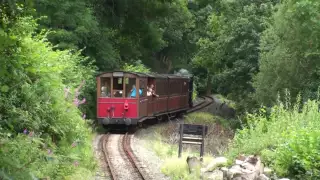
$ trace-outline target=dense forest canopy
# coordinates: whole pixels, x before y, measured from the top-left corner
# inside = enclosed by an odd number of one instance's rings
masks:
[[[292,103],[300,92],[303,102],[318,98],[320,70],[319,50],[320,28],[320,3],[316,0],[147,0],[10,0],[1,0],[0,11],[0,158],[0,172],[0,177],[19,178],[23,176],[51,177],[58,178],[76,174],[73,178],[82,177],[80,170],[69,166],[91,149],[87,142],[90,137],[88,126],[82,117],[95,119],[95,82],[94,76],[97,72],[119,69],[148,72],[173,73],[185,69],[194,74],[199,93],[219,93],[236,102],[238,113],[256,110],[261,104],[272,108],[285,95]],[[95,167],[91,162],[91,155],[79,162],[84,173]],[[65,148],[75,142],[82,148],[69,150]],[[64,92],[76,93],[69,97],[65,99]],[[54,155],[45,153],[46,148],[54,151]],[[33,147],[34,154],[28,154],[29,158],[24,158]],[[22,136],[23,133],[35,132],[29,136]],[[15,169],[22,169],[20,174],[15,173]],[[52,171],[55,167],[60,171]],[[33,141],[27,141],[31,136]],[[54,158],[51,162],[46,159]],[[40,168],[43,163],[47,165]]]

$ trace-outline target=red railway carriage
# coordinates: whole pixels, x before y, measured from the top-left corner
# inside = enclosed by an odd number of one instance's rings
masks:
[[[105,125],[112,124],[118,124],[135,125],[148,119],[159,118],[165,115],[172,113],[182,112],[187,110],[190,107],[192,90],[192,79],[183,76],[160,74],[149,74],[132,72],[116,71],[114,72],[109,72],[103,73],[97,76],[97,117],[100,123]],[[151,95],[147,93],[151,85],[153,85],[155,94]]]

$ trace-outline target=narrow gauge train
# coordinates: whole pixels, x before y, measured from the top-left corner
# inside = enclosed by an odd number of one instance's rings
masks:
[[[97,83],[97,116],[99,124],[108,125],[137,125],[144,121],[157,118],[159,120],[167,116],[171,117],[184,112],[192,107],[193,77],[180,76],[171,74],[152,74],[118,71],[108,72],[100,74],[96,77]]]

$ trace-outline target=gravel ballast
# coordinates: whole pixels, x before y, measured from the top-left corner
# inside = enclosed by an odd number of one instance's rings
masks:
[[[146,170],[146,171],[151,179],[158,180],[170,180],[170,178],[161,173],[161,166],[163,163],[163,161],[157,157],[157,155],[151,150],[147,148],[147,146],[148,140],[147,140],[142,137],[146,137],[150,132],[145,132],[149,130],[143,130],[145,131],[141,131],[137,132],[133,138],[131,143],[132,149],[135,154],[140,162]]]

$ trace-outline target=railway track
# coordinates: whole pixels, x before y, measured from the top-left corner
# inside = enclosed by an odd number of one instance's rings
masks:
[[[146,180],[151,179],[144,170],[141,166],[133,152],[131,148],[131,139],[133,135],[128,133],[122,134],[111,134],[109,133],[102,136],[101,141],[101,148],[103,152],[104,158],[108,168],[109,174],[111,179],[116,180],[123,180],[121,179],[128,180],[132,179],[135,180]],[[202,102],[196,105],[187,111],[187,113],[195,112],[208,106],[212,103],[214,99],[209,96],[202,96],[203,100]]]
[[[109,174],[111,179],[116,180],[145,180],[150,179],[144,171],[131,149],[131,142],[132,134],[127,133],[125,134],[106,134],[101,138],[102,144],[102,149],[104,156],[106,164],[107,162]]]
[[[208,106],[213,103],[214,99],[213,97],[209,96],[201,96],[201,98],[205,99],[200,103],[192,107],[191,109],[187,110],[187,113],[189,113],[197,111],[202,109]]]

